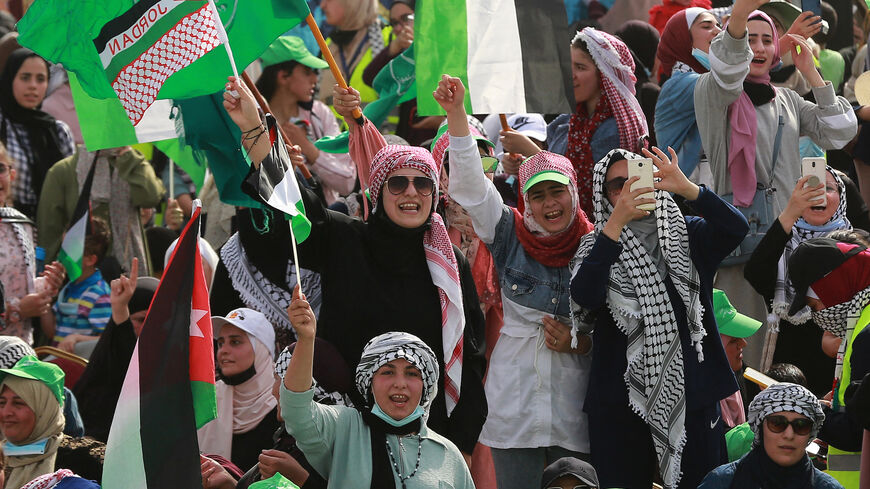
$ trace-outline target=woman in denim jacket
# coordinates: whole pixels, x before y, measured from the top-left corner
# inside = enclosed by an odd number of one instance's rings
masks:
[[[499,489],[536,487],[543,470],[548,464],[564,456],[588,458],[589,448],[586,417],[582,410],[591,359],[587,356],[591,346],[589,336],[571,339],[568,264],[583,235],[592,227],[578,203],[575,173],[569,160],[553,153],[541,152],[523,163],[518,171],[525,209],[523,213],[504,205],[494,185],[484,175],[477,146],[469,130],[463,105],[465,89],[459,79],[444,75],[434,96],[446,111],[450,137],[449,160],[451,175],[448,194],[471,215],[474,230],[491,252],[499,275],[504,309],[504,324],[491,356],[485,389],[490,410],[479,441],[491,447]]]

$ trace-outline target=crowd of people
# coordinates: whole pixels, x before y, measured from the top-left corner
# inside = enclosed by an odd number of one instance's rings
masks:
[[[628,0],[568,2],[574,113],[559,114],[467,114],[463,80],[446,72],[430,94],[447,116],[420,116],[414,99],[399,104],[382,128],[353,113],[379,97],[372,85],[377,74],[413,45],[415,0],[311,0],[328,36],[328,48],[350,88],[341,88],[308,38],[280,36],[249,69],[271,112],[262,112],[251,89],[233,76],[226,83],[222,106],[243,135],[238,144],[252,165],[236,192],[250,203],[242,208],[219,201],[224,189],[209,170],[199,182],[151,144],[88,151],[75,115],[65,71],[22,46],[7,18],[21,17],[29,2],[0,1],[0,244],[0,488],[100,487],[105,449],[128,367],[160,278],[199,197],[203,203],[199,249],[209,293],[215,351],[217,417],[197,430],[203,488],[331,487],[472,488],[856,488],[870,469],[870,348],[870,135],[867,85],[855,81],[870,69],[868,4],[861,0],[808,12],[786,0],[662,0],[612,26]],[[311,234],[294,249],[288,217],[268,204],[286,169],[295,171]],[[90,218],[74,280],[62,245],[82,191],[89,188]],[[349,151],[335,154],[314,143],[347,129]]]

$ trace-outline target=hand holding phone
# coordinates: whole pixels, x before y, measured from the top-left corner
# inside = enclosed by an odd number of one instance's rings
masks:
[[[651,158],[639,158],[637,159],[631,159],[627,160],[628,166],[628,175],[629,179],[636,176],[640,179],[632,184],[630,190],[634,191],[635,189],[648,187],[653,189],[654,185],[653,175],[654,171],[654,166]],[[655,210],[655,203],[637,205],[637,208],[642,210],[649,211]],[[654,192],[648,192],[639,196],[639,198],[644,198],[655,199]]]
[[[809,176],[810,177],[805,187],[815,188],[826,183],[826,172],[827,164],[824,158],[807,157],[802,159],[802,176]],[[817,202],[821,207],[826,207],[827,201],[824,194],[813,200]]]

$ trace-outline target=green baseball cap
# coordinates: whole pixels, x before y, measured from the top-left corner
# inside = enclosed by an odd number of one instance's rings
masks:
[[[714,315],[720,334],[731,336],[737,338],[745,338],[751,336],[761,327],[762,323],[750,317],[739,313],[730,302],[724,291],[717,289],[713,289],[713,299]]]
[[[448,126],[445,122],[438,130],[435,137],[431,140],[430,147],[430,151],[434,150],[436,142],[448,131]],[[471,131],[471,135],[472,135],[476,142],[483,143],[487,146],[493,149],[495,148],[494,143],[485,137],[481,135],[476,133],[478,131]]]
[[[58,400],[61,406],[64,404],[64,391],[63,393],[65,375],[62,369],[54,363],[40,361],[36,356],[28,355],[21,358],[12,368],[4,369],[0,369],[0,384],[5,379],[7,375],[11,375],[21,378],[40,381],[44,383],[48,387]]]
[[[522,191],[524,194],[528,192],[530,188],[539,183],[545,181],[553,181],[565,185],[569,185],[570,181],[569,177],[555,170],[545,170],[537,173],[527,180],[523,187]]]
[[[728,457],[728,461],[731,462],[738,460],[751,450],[755,435],[748,423],[744,423],[734,427],[725,434],[726,444]]]
[[[295,61],[303,65],[316,69],[324,69],[329,67],[327,62],[313,55],[306,47],[302,39],[295,36],[281,36],[273,42],[265,52],[261,56],[262,68],[288,61]]]

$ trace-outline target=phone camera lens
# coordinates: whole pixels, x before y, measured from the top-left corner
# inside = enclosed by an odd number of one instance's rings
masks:
[[[639,168],[642,168],[643,166],[643,162],[639,162],[638,165]]]

